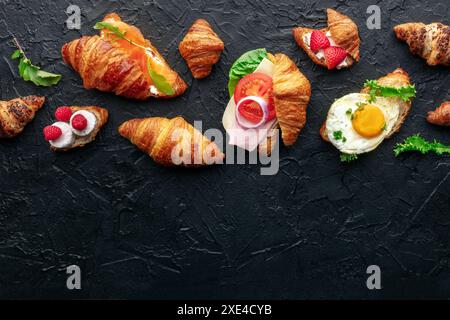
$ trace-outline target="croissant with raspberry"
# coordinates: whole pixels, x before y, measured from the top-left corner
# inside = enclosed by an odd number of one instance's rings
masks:
[[[34,119],[36,113],[43,105],[45,101],[45,97],[35,96],[28,96],[5,101],[0,101],[0,138],[13,138],[20,134],[24,129],[26,125]]]
[[[224,156],[216,144],[205,137],[195,128],[187,122],[181,117],[176,117],[172,119],[157,117],[149,117],[151,118],[133,119],[125,122],[118,128],[119,134],[128,139],[141,150],[146,153],[157,163],[164,166],[173,166],[198,167],[218,163],[222,163]]]
[[[404,23],[394,27],[394,31],[398,39],[406,42],[412,54],[417,55],[426,60],[426,63],[431,66],[439,65],[450,66],[450,27],[441,23],[433,23],[429,24],[419,23]]]
[[[213,66],[220,58],[221,53],[224,49],[224,43],[213,30],[210,24],[206,21],[202,19],[198,19],[191,27],[179,46],[179,50],[182,56],[186,61],[195,79],[199,79],[207,77],[211,72]]]
[[[151,97],[160,98],[169,98],[181,95],[187,89],[187,85],[175,71],[171,69],[167,62],[149,40],[145,39],[139,29],[126,23],[116,14],[108,14],[96,28],[103,30],[100,35],[82,37],[65,44],[62,49],[63,60],[81,75],[85,89],[95,88],[101,91],[111,92],[123,97],[141,100]]]
[[[436,110],[428,112],[427,120],[429,123],[438,125],[443,126],[450,126],[450,101],[444,101]]]

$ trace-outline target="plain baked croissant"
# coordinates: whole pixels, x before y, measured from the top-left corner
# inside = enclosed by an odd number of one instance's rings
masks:
[[[273,94],[277,120],[281,129],[281,136],[284,144],[287,146],[293,145],[306,122],[306,114],[307,108],[311,95],[311,86],[309,81],[300,71],[292,60],[286,54],[278,53],[271,57],[274,64],[273,85]]]
[[[111,13],[102,20],[119,29],[128,38],[140,46],[144,46],[147,50],[132,44],[126,40],[120,39],[108,31],[102,30],[101,35],[87,36],[72,41],[62,46],[62,56],[65,62],[81,75],[85,89],[93,88],[129,98],[143,100],[150,97],[163,98],[168,98],[180,95],[187,89],[187,85],[176,72],[172,69],[153,45],[143,37],[139,29],[123,22],[117,14]],[[153,79],[158,78],[159,83],[161,76],[170,87],[169,91],[159,90]],[[154,74],[150,75],[149,68]]]
[[[187,34],[179,45],[179,50],[182,56],[186,61],[195,79],[199,79],[204,78],[210,74],[213,66],[220,58],[221,53],[224,49],[224,43],[213,30],[210,24],[206,21],[198,18],[190,28]]]
[[[439,65],[450,66],[450,27],[441,23],[434,23],[428,24],[412,22],[398,25],[393,28],[397,38],[407,43],[412,53],[421,57],[426,60],[427,64],[431,66]]]
[[[427,119],[428,123],[444,126],[450,126],[450,101],[444,101],[436,110],[428,112]]]
[[[32,121],[35,115],[36,111],[42,107],[45,101],[45,97],[35,96],[28,96],[5,101],[0,101],[0,138],[11,138],[20,134],[28,123]]]
[[[325,34],[329,32],[336,45],[345,49],[347,53],[348,62],[346,67],[350,67],[354,62],[360,60],[360,53],[359,49],[360,43],[359,33],[357,25],[347,16],[336,11],[330,8],[327,8],[327,27],[320,30]],[[313,29],[302,27],[297,27],[293,29],[293,35],[296,42],[308,55],[315,63],[324,67],[327,67],[327,63],[325,59],[319,59],[311,49],[309,45],[305,40],[305,36],[315,30]]]
[[[164,166],[174,166],[179,165],[187,167],[197,167],[217,163],[222,163],[224,156],[216,144],[205,137],[196,129],[181,117],[176,117],[172,119],[157,117],[149,117],[151,118],[134,119],[127,121],[120,125],[118,130],[121,135],[129,140],[141,150],[146,153],[157,163]]]

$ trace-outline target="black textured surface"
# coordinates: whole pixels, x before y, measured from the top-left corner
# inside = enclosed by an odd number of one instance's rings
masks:
[[[446,156],[407,154],[396,159],[392,151],[394,144],[415,133],[450,144],[448,129],[427,125],[425,113],[449,98],[450,69],[428,67],[422,60],[411,55],[406,45],[396,40],[391,28],[398,23],[416,21],[449,23],[449,1],[349,1],[243,1],[172,0],[136,1],[0,1],[1,98],[8,99],[20,95],[38,94],[47,96],[47,103],[20,137],[0,143],[0,298],[375,298],[450,298],[450,158]],[[192,171],[161,168],[116,133],[116,129],[121,122],[134,117],[183,115],[190,120],[203,120],[205,128],[214,127],[222,129],[221,118],[227,102],[227,73],[233,61],[244,51],[264,46],[271,52],[284,52],[294,59],[313,86],[307,124],[293,149],[281,148],[280,172],[275,176],[261,176],[257,165],[227,165]],[[79,76],[62,63],[59,50],[63,44],[84,34],[93,34],[92,26],[107,13],[113,11],[140,28],[191,86],[183,96],[167,101],[132,102],[103,92],[83,90]],[[373,152],[348,165],[340,164],[336,149],[320,140],[318,130],[332,101],[345,94],[358,91],[366,79],[375,79],[400,66],[408,71],[419,92],[411,113],[400,132]],[[295,26],[323,27],[326,22],[325,7],[332,7],[352,17],[361,29],[361,61],[349,70],[330,72],[314,65],[293,40],[290,29]],[[104,105],[110,112],[110,120],[95,142],[83,149],[65,154],[52,154],[41,134],[42,128],[53,121],[53,113],[58,105]],[[177,48],[191,23],[199,17],[207,18],[225,43],[225,51],[209,78],[201,81],[193,80]],[[17,37],[32,60],[48,70],[64,74],[61,83],[50,89],[37,88],[17,77],[17,63],[11,61],[10,33]],[[71,264],[79,264],[83,273],[82,290],[71,292],[65,288],[65,267]],[[70,3],[80,5],[82,12],[81,32],[67,30],[65,10]],[[366,26],[366,7],[376,3],[382,8],[382,30],[368,30]],[[372,264],[380,265],[383,290],[369,291],[366,287],[366,267]]]

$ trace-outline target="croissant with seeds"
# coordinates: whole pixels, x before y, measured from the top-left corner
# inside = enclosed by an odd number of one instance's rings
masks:
[[[408,45],[412,53],[421,57],[426,60],[426,63],[431,66],[439,65],[450,66],[450,27],[441,23],[433,23],[429,24],[419,23],[404,23],[394,27],[394,31],[398,39],[406,42]]]

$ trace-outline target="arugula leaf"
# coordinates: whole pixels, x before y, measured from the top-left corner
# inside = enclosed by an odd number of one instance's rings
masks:
[[[229,91],[230,97],[234,94],[235,88],[240,79],[245,76],[255,71],[263,59],[267,57],[267,51],[263,48],[252,50],[245,53],[235,61],[230,70],[229,75],[228,89]]]
[[[345,162],[348,163],[354,161],[358,159],[358,155],[356,154],[350,154],[342,153],[341,152],[340,157],[341,162]]]
[[[57,84],[61,79],[61,75],[48,72],[41,70],[40,67],[36,66],[32,64],[31,60],[26,57],[22,49],[16,49],[10,57],[14,60],[20,59],[18,67],[19,75],[26,81],[32,81],[35,85],[47,87]],[[17,40],[15,40],[16,45],[18,46]]]
[[[377,96],[388,97],[400,97],[402,100],[407,102],[416,96],[416,90],[414,85],[410,85],[401,87],[381,86],[376,80],[366,80],[364,86],[370,89],[369,92],[370,97],[368,102],[375,102]]]
[[[163,75],[157,73],[151,66],[149,60],[147,63],[147,69],[151,79],[152,79],[153,83],[158,90],[167,95],[173,95],[175,92],[171,85]],[[110,23],[102,21],[103,22],[98,22],[94,25],[94,29],[101,30],[105,29],[109,31],[119,38],[127,41],[131,44],[141,48],[148,52],[149,48],[141,45],[126,37],[126,32],[121,31],[119,28]]]
[[[450,146],[447,146],[435,140],[432,142],[427,141],[417,134],[404,139],[406,140],[402,143],[397,143],[394,149],[395,156],[397,156],[404,152],[415,151],[425,154],[430,153],[428,152],[433,152],[439,155],[446,153],[450,154]]]

